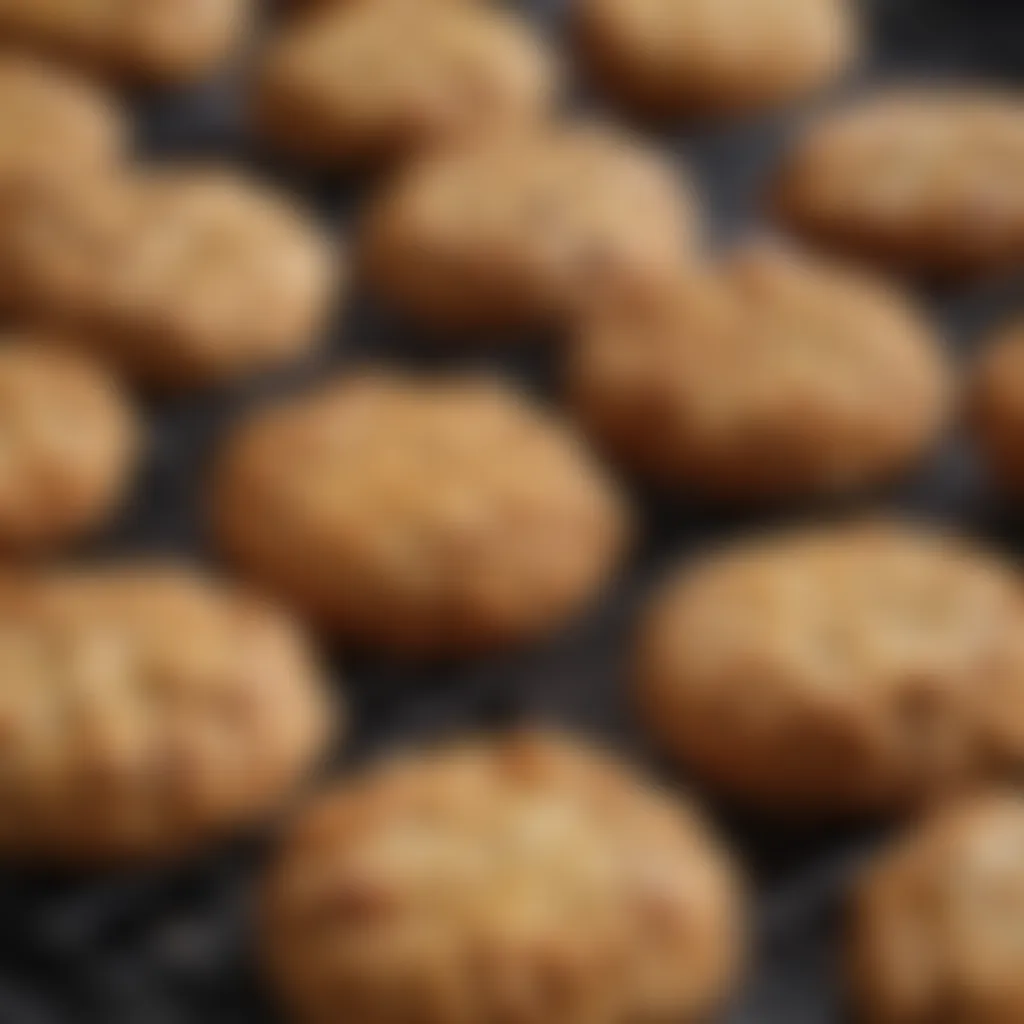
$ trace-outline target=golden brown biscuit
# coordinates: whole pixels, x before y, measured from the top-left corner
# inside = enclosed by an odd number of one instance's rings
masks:
[[[940,811],[880,857],[858,889],[852,924],[852,973],[864,1020],[877,1024],[1015,1024],[1024,1018],[1024,949],[1020,938],[1024,913],[1024,803],[1018,793],[1002,792],[976,797]]]
[[[97,365],[81,355],[55,345],[45,337],[24,333],[0,338],[0,549],[11,551],[51,546],[80,536],[103,524],[123,498],[138,454],[138,431],[135,415],[113,380]]]
[[[689,255],[695,232],[689,190],[670,166],[626,137],[607,129],[547,128],[480,143],[418,163],[380,198],[366,225],[362,256],[365,273],[376,292],[408,313],[438,327],[499,329],[555,321],[595,293],[634,287],[637,282],[672,274]]]
[[[0,726],[5,741],[0,770],[0,850],[7,856],[90,863],[170,857],[255,822],[277,806],[293,789],[323,749],[329,727],[328,705],[307,649],[289,619],[253,597],[172,565],[127,564],[103,569],[55,570],[4,576],[0,582]]]
[[[393,2],[335,6],[286,28],[270,47],[257,87],[256,118],[264,134],[273,142],[312,163],[334,167],[413,155],[429,148],[484,131],[497,132],[538,119],[552,106],[558,80],[552,56],[523,20],[488,5]]]
[[[733,114],[755,111],[789,101],[814,91],[834,79],[850,65],[859,47],[851,8],[846,0],[679,0],[576,0],[575,13],[584,59],[604,88],[630,106],[659,116]]]
[[[684,571],[655,602],[642,629],[636,679],[644,716],[669,751],[732,794],[778,811],[835,814],[890,811],[942,796],[972,780],[1018,770],[1024,753],[1024,604],[1019,576],[997,560],[956,540],[905,525],[873,523],[832,527],[743,544]]]
[[[619,764],[555,736],[524,735],[497,741],[469,743],[389,764],[324,797],[297,822],[266,884],[262,924],[267,960],[283,996],[303,1024],[357,1020],[364,1024],[430,1024],[453,1021],[515,1021],[519,1024],[621,1024],[644,1020],[694,1024],[720,1003],[734,981],[741,952],[741,904],[735,873],[719,846],[691,808],[654,792]]]
[[[1015,321],[998,332],[984,352],[975,371],[969,398],[969,418],[974,438],[987,467],[1001,486],[1018,495],[1024,493],[1024,321]]]
[[[617,493],[570,431],[495,382],[469,378],[429,382],[389,376],[364,376],[340,381],[255,416],[230,440],[216,475],[212,505],[215,532],[225,550],[258,580],[285,596],[329,628],[364,644],[422,655],[447,655],[500,647],[552,631],[592,599],[613,568],[623,548],[626,518]]]
[[[113,178],[104,183],[31,196],[20,193],[2,204],[5,227],[0,242],[12,304],[25,315],[55,323],[145,385],[169,390],[201,386],[270,369],[300,357],[314,346],[338,277],[333,255],[316,227],[285,199],[228,170],[178,168]]]
[[[0,44],[26,45],[73,59],[112,77],[173,85],[203,76],[223,61],[240,41],[252,15],[251,0],[0,0]]]
[[[716,498],[735,500],[784,500],[848,492],[882,483],[914,462],[933,441],[945,422],[951,387],[947,364],[928,327],[903,297],[864,275],[780,248],[756,245],[744,247],[718,268],[703,275],[687,274],[669,288],[594,310],[580,330],[570,366],[570,385],[580,416],[595,436],[624,461],[657,479]]]
[[[816,241],[910,271],[942,276],[965,275],[1019,265],[1024,259],[1024,101],[1016,95],[948,90],[926,92],[905,90],[875,96],[814,124],[784,163],[775,194],[775,207],[788,226]]]

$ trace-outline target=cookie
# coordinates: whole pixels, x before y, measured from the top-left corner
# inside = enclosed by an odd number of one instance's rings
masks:
[[[943,797],[972,781],[1018,771],[1024,751],[1024,604],[1019,576],[995,558],[949,537],[897,523],[858,523],[745,542],[683,571],[654,602],[642,627],[635,679],[643,716],[668,751],[726,791],[750,803],[785,813],[864,814],[896,811]]]
[[[377,294],[411,316],[439,328],[505,329],[557,322],[596,293],[633,289],[640,282],[674,273],[690,254],[695,228],[689,189],[668,164],[627,137],[604,128],[543,128],[486,140],[420,162],[380,197],[365,224],[361,256],[364,273]]]
[[[16,332],[0,339],[0,548],[8,552],[52,546],[74,539],[100,526],[112,515],[124,496],[139,451],[138,428],[134,412],[108,374],[86,357],[55,345],[49,338]]]
[[[626,515],[617,493],[568,428],[497,383],[472,377],[421,381],[396,376],[364,375],[338,381],[252,417],[228,442],[215,473],[212,506],[214,532],[226,552],[262,584],[286,597],[330,630],[364,645],[420,655],[453,655],[506,646],[551,632],[587,604],[608,577],[623,548]]]
[[[229,56],[241,41],[253,13],[250,0],[128,0],[0,0],[0,45],[27,46],[76,61],[115,78],[155,84],[180,84],[206,75]]]
[[[674,0],[576,0],[574,15],[583,58],[597,81],[612,95],[631,108],[658,116],[700,116],[750,113],[794,100],[830,83],[851,65],[859,47],[851,6],[844,0],[699,0],[681,4]]]
[[[969,418],[977,448],[988,469],[998,484],[1016,495],[1024,494],[1024,380],[1024,320],[1018,320],[1001,329],[986,347],[975,370],[969,397]]]
[[[0,203],[6,229],[0,236],[0,255],[13,304],[28,317],[54,323],[144,386],[170,390],[204,386],[276,368],[311,351],[328,310],[338,278],[334,255],[314,224],[282,197],[228,170],[184,167],[113,177],[104,183],[31,196],[22,193]]]
[[[0,698],[5,753],[0,771],[0,853],[9,858],[99,864],[179,856],[263,818],[292,792],[325,746],[330,715],[318,672],[300,635],[286,616],[252,596],[172,564],[128,563],[114,567],[5,573],[0,581],[0,667],[5,682]]]
[[[571,356],[569,378],[575,406],[591,433],[622,461],[661,482],[714,498],[735,501],[773,501],[828,496],[878,485],[912,465],[933,442],[946,421],[951,377],[942,352],[923,320],[903,297],[866,275],[779,247],[749,244],[707,274],[688,273],[670,286],[621,303],[604,303],[585,318]]]
[[[787,226],[815,241],[910,272],[937,277],[969,276],[1019,265],[1024,261],[1024,104],[1017,96],[943,89],[932,91],[899,91],[870,97],[813,125],[784,162],[774,193],[774,205]]]
[[[431,1024],[458,1020],[621,1024],[644,1020],[696,1024],[721,1002],[733,984],[741,954],[742,900],[733,866],[692,809],[655,792],[608,757],[553,735],[527,734],[486,742],[470,742],[382,765],[350,784],[325,795],[296,822],[264,887],[261,924],[266,960],[285,1001],[301,1024],[323,1024],[348,1018],[369,1024]]]
[[[940,811],[880,856],[857,888],[851,927],[852,981],[862,1009],[862,1019],[883,1024],[1007,1024],[1024,1019],[1024,951],[1019,937],[1024,913],[1024,802],[1017,793],[999,792],[977,796]]]
[[[484,131],[499,132],[540,118],[553,104],[557,82],[554,58],[522,19],[487,5],[393,2],[331,6],[284,29],[265,57],[256,92],[254,117],[267,140],[313,164],[331,167],[404,158]]]

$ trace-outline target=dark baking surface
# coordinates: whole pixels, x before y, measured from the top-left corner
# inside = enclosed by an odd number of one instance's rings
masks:
[[[263,852],[257,840],[175,869],[81,880],[0,873],[0,1024],[272,1024],[276,1019],[251,967],[249,892]],[[762,524],[638,492],[644,540],[619,584],[590,616],[544,647],[485,662],[423,669],[376,660],[339,658],[337,676],[351,695],[356,729],[344,760],[363,758],[395,744],[425,740],[463,729],[500,727],[525,720],[554,721],[609,741],[647,762],[668,786],[681,783],[645,750],[629,718],[623,691],[631,626],[638,603],[666,564],[733,532]],[[836,1024],[847,1019],[837,972],[843,892],[860,858],[877,836],[868,830],[812,831],[758,821],[717,806],[714,815],[736,844],[754,881],[757,898],[757,949],[750,979],[728,1024]],[[444,352],[424,346],[406,326],[359,298],[316,361],[274,381],[151,408],[153,446],[135,503],[100,550],[202,553],[201,498],[204,469],[222,431],[244,405],[354,361],[385,359],[428,368],[449,363],[497,365],[541,392],[557,398],[557,352],[538,344],[499,354]],[[964,76],[1024,85],[1024,4],[1017,0],[874,0],[867,9],[875,55],[857,88],[883,76]],[[245,137],[238,113],[238,82],[222,81],[182,95],[139,100],[140,149],[158,159],[206,156],[244,162],[305,193],[330,223],[349,223],[366,184],[313,182],[270,160]],[[785,139],[791,113],[703,130],[655,133],[658,143],[673,149],[694,168],[709,204],[716,237],[731,237],[751,223],[758,189]],[[1014,518],[987,495],[964,447],[955,438],[932,464],[880,504],[950,521],[990,540],[1014,546]],[[927,297],[958,352],[969,353],[973,339],[1007,309],[1024,306],[1020,279]],[[557,3],[518,0],[559,32]]]

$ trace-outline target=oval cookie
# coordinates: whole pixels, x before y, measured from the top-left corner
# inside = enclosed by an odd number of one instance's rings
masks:
[[[969,417],[975,442],[986,465],[998,484],[1015,495],[1024,494],[1024,319],[1012,323],[1000,330],[987,346],[980,358],[974,374],[969,400]]]

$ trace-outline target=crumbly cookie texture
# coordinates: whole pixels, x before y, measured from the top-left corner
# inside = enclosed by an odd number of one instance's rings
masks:
[[[230,439],[215,474],[212,506],[215,534],[240,566],[336,632],[366,645],[422,655],[450,655],[510,645],[554,630],[594,597],[616,564],[627,532],[625,512],[617,492],[569,429],[497,383],[474,378],[423,381],[368,374],[340,381],[255,416]]]
[[[858,33],[848,0],[679,0],[576,0],[574,14],[584,61],[606,90],[640,112],[662,116],[698,116],[748,113],[797,99],[831,82],[850,66],[858,51]]]
[[[253,14],[252,0],[43,0],[0,0],[0,45],[24,45],[77,61],[114,78],[157,84],[179,84],[207,75],[228,57],[244,36]]]
[[[883,483],[912,464],[936,438],[947,418],[952,379],[944,356],[926,324],[905,298],[873,278],[780,247],[749,244],[707,274],[686,273],[668,286],[620,303],[602,303],[583,319],[571,356],[569,378],[574,404],[587,427],[613,454],[650,477],[715,498],[738,501],[798,499],[848,492]]]
[[[255,822],[284,801],[324,747],[330,718],[318,675],[299,633],[283,614],[250,595],[213,582],[179,565],[139,563],[98,569],[29,571],[0,578],[0,667],[5,683],[0,698],[0,720],[5,754],[0,774],[0,851],[8,857],[97,864],[173,857]]]
[[[361,256],[366,277],[377,293],[413,317],[438,327],[498,329],[559,322],[596,294],[631,290],[651,280],[674,274],[691,255],[696,231],[690,189],[667,163],[632,140],[607,128],[588,127],[539,129],[482,141],[420,162],[380,197],[366,223]]]
[[[1017,496],[1024,495],[1024,319],[1018,319],[999,330],[983,351],[973,376],[968,405],[970,422],[975,443],[985,463],[999,485]]]
[[[335,254],[314,224],[285,198],[225,169],[186,167],[120,176],[74,188],[5,195],[0,202],[6,225],[0,244],[9,300],[19,312],[58,325],[144,385],[160,389],[199,387],[278,367],[307,353],[315,344],[340,277]]]
[[[898,523],[857,523],[743,543],[682,572],[653,603],[642,628],[635,679],[642,713],[667,750],[733,795],[777,811],[834,815],[898,810],[942,797],[975,780],[1013,773],[1024,758],[1024,655],[1021,582],[1017,574],[998,560],[953,539]]]
[[[1024,260],[1024,105],[1018,97],[996,93],[939,90],[929,92],[908,90],[874,96],[813,124],[784,163],[774,193],[775,208],[788,226],[815,241],[914,272],[942,276],[968,275],[1020,265]]]
[[[1024,803],[1018,793],[998,792],[976,796],[943,809],[882,855],[868,871],[856,892],[851,930],[851,975],[865,1020],[883,1024],[1011,1024],[1024,1018],[1024,956],[1020,936],[1024,910]]]
[[[254,102],[256,122],[270,141],[311,163],[333,167],[407,157],[482,132],[501,132],[540,118],[553,104],[558,79],[552,54],[521,18],[486,5],[397,2],[332,5],[283,29],[264,59]]]
[[[297,822],[267,882],[261,923],[267,959],[283,995],[303,1024],[333,1024],[354,1019],[371,1024],[439,1024],[452,1021],[516,1021],[525,1024],[624,1024],[631,1021],[701,1022],[729,991],[740,957],[740,899],[733,869],[691,808],[650,790],[618,764],[556,736],[532,734],[459,746],[397,761],[325,796]]]
[[[69,541],[102,525],[113,513],[126,492],[139,449],[137,418],[123,394],[108,374],[89,359],[41,335],[16,332],[0,339],[0,549],[11,551],[35,550]]]

